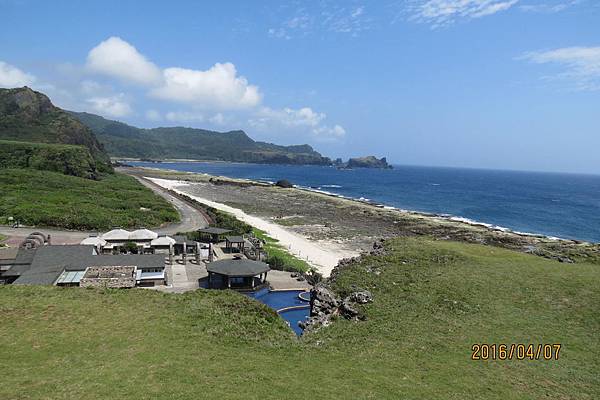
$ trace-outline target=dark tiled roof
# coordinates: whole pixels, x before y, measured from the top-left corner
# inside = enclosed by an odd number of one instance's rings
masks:
[[[244,243],[244,238],[241,236],[227,236],[225,240],[231,243]]]
[[[4,273],[4,276],[18,276],[30,268],[32,262],[36,251],[36,249],[19,248],[17,253],[15,259],[11,260],[3,260],[2,264],[12,266],[8,271]]]
[[[268,264],[262,262],[245,259],[228,259],[226,260],[221,260],[210,263],[207,266],[207,271],[222,275],[243,277],[244,276],[255,276],[270,270]]]
[[[52,246],[44,246],[35,250],[35,255],[30,267],[21,273],[19,278],[13,283],[18,284],[52,284],[64,270],[69,270],[73,271],[84,270],[88,267],[93,266],[136,266],[141,269],[164,267],[164,255],[93,255],[93,246],[77,245],[54,245]]]
[[[197,242],[189,239],[186,236],[182,235],[172,235],[174,236],[170,236],[176,241],[176,244],[181,245],[185,242],[187,246],[196,246]]]

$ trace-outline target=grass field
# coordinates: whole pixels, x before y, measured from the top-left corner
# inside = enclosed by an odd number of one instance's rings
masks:
[[[106,291],[36,287],[0,287],[0,336],[4,342],[0,360],[2,375],[0,399],[62,399],[122,399],[168,398],[173,399],[349,399],[599,399],[600,351],[598,333],[600,329],[600,266],[588,264],[571,265],[491,247],[421,239],[398,239],[387,242],[388,254],[368,257],[338,275],[333,286],[343,294],[360,287],[373,291],[374,302],[362,308],[368,319],[359,323],[341,320],[298,341],[277,316],[263,306],[237,293],[202,290],[179,295],[142,290]],[[479,343],[562,343],[558,361],[471,361],[471,345]]]
[[[109,229],[114,226],[131,227],[153,227],[180,219],[177,211],[166,201],[138,182],[134,178],[120,174],[107,174],[97,181],[73,176],[69,176],[54,172],[23,169],[2,169],[0,175],[0,223],[7,223],[7,218],[11,216],[22,224],[39,226],[86,230],[95,230]]]

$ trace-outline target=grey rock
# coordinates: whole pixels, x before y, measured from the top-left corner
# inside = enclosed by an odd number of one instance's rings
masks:
[[[365,304],[369,303],[373,301],[373,297],[371,293],[371,292],[365,290],[363,291],[358,291],[353,293],[349,296],[351,301],[361,304]]]
[[[357,319],[359,315],[359,311],[354,307],[354,303],[352,301],[349,296],[343,301],[341,306],[340,309],[340,314],[346,318],[349,319]]]

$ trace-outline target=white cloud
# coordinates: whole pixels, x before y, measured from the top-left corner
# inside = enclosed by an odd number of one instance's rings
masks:
[[[183,111],[172,111],[166,113],[165,117],[168,121],[175,122],[205,122],[205,116],[197,112]]]
[[[260,104],[262,97],[257,86],[249,84],[246,78],[238,75],[235,66],[231,63],[218,63],[206,71],[180,68],[168,68],[164,70],[164,85],[151,90],[151,95],[158,98],[179,102],[187,103],[199,108],[229,110],[255,107]]]
[[[290,39],[294,37],[303,37],[318,31],[325,32],[331,32],[348,34],[352,36],[358,36],[360,32],[371,29],[372,25],[372,20],[366,14],[364,6],[334,5],[328,2],[321,2],[310,9],[302,7],[298,8],[286,16],[280,17],[283,22],[277,23],[278,27],[270,28],[268,31],[269,36],[281,39]]]
[[[430,24],[433,28],[437,28],[450,25],[460,19],[471,19],[483,17],[507,10],[519,2],[519,0],[418,0],[413,7],[413,15],[411,19],[418,22]]]
[[[566,80],[572,83],[577,89],[584,90],[600,90],[600,47],[567,47],[546,51],[531,52],[520,57],[536,64],[545,64],[549,63],[561,65],[565,70],[552,78]]]
[[[146,118],[151,121],[160,121],[162,120],[162,116],[159,111],[152,109],[148,110],[147,110],[145,114]]]
[[[298,109],[285,108],[281,109],[274,109],[267,107],[262,107],[256,114],[249,119],[248,124],[257,130],[266,131],[279,132],[282,130],[292,132],[304,132],[308,131],[313,137],[324,140],[337,139],[343,137],[346,133],[345,129],[337,124],[332,127],[323,124],[327,117],[325,113],[316,112],[309,107],[305,107]]]
[[[325,18],[323,22],[324,27],[330,31],[338,33],[344,33],[349,34],[352,36],[357,36],[362,32],[371,29],[371,19],[365,16],[365,8],[362,6],[352,8],[340,8],[329,10],[325,10],[322,14]]]
[[[287,32],[284,28],[270,28],[268,31],[269,36],[281,39],[288,39],[288,40],[292,38]]]
[[[132,110],[130,105],[125,98],[124,93],[107,97],[93,97],[86,100],[86,101],[90,106],[92,110],[104,116],[117,117],[123,117],[131,114]]]
[[[126,82],[130,82],[145,85],[154,85],[160,83],[162,78],[160,69],[143,55],[137,51],[135,47],[118,37],[112,37],[102,42],[90,51],[87,58],[87,66],[90,71],[118,78]]]
[[[326,116],[324,113],[317,113],[307,106],[296,110],[290,108],[274,109],[267,107],[263,107],[258,111],[254,117],[250,119],[250,123],[254,126],[261,127],[266,127],[274,123],[286,127],[297,127],[301,126],[306,127],[317,127]]]
[[[579,4],[582,3],[582,0],[562,0],[558,2],[552,2],[537,4],[524,4],[519,7],[521,10],[529,12],[546,13],[555,13],[560,12],[566,9]]]
[[[210,122],[216,125],[224,125],[226,122],[226,118],[222,113],[218,113],[209,118],[209,120]]]
[[[101,43],[89,52],[87,63],[88,71],[99,73],[125,81],[138,83],[147,88],[146,95],[153,98],[183,104],[186,108],[163,113],[150,109],[145,112],[146,119],[153,121],[166,120],[174,123],[189,124],[210,124],[235,128],[251,127],[273,135],[280,134],[308,135],[323,140],[337,139],[345,135],[345,129],[336,124],[332,126],[325,124],[326,115],[307,107],[296,109],[289,108],[275,109],[262,105],[262,94],[257,85],[250,84],[244,76],[239,75],[235,65],[231,63],[217,63],[207,70],[172,67],[161,70],[147,58],[138,52],[134,46],[117,37],[111,37]],[[101,114],[120,118],[133,112],[123,93],[115,95],[112,87],[88,79],[80,83],[80,91],[87,97],[86,101],[93,110]],[[306,29],[310,23],[310,19],[299,16],[288,21],[285,27],[296,29]],[[356,20],[364,15],[364,7],[355,7],[344,11],[348,18]],[[333,29],[343,29],[343,25],[336,25],[332,20],[326,23]]]
[[[90,80],[85,80],[81,82],[80,83],[81,92],[87,95],[97,94],[105,89],[102,85],[97,82]]]
[[[34,76],[23,71],[16,67],[4,62],[0,61],[0,87],[12,88],[14,87],[29,86],[33,84],[36,80]]]
[[[345,136],[346,132],[344,128],[337,124],[332,127],[331,128],[326,126],[322,127],[315,128],[314,133],[319,136],[321,137],[334,138],[340,138],[344,136]]]

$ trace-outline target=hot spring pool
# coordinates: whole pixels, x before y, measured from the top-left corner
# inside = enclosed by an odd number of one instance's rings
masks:
[[[271,291],[266,289],[251,293],[246,293],[247,295],[256,299],[278,312],[279,315],[286,320],[297,335],[302,335],[302,329],[298,326],[298,322],[303,321],[309,316],[310,308],[308,299],[309,295],[304,294],[303,296],[306,300],[300,298],[299,295],[307,292],[303,290],[291,290]]]

